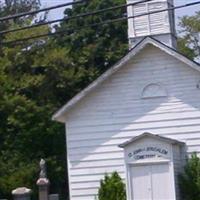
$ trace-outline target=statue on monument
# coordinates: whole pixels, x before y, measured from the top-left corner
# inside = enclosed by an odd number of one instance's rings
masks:
[[[44,159],[41,159],[39,164],[40,168],[39,180],[38,178],[37,183],[37,184],[39,187],[39,200],[49,200],[49,185],[50,183],[48,179],[47,180],[47,176],[46,163]]]
[[[46,178],[47,177],[46,172],[46,161],[43,159],[41,159],[39,166],[40,164],[40,178]]]

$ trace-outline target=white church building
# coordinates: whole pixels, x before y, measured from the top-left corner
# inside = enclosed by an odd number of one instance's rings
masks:
[[[126,183],[127,193],[127,200],[180,200],[177,176],[184,166],[186,156],[194,152],[200,153],[200,65],[180,54],[176,49],[176,42],[174,14],[171,10],[165,12],[129,19],[128,24],[128,32],[130,44],[130,50],[128,54],[70,101],[54,114],[53,119],[65,124],[66,128],[68,167],[70,191],[71,200],[94,200],[100,184],[100,180],[104,178],[105,173],[110,173],[117,171]],[[173,6],[173,0],[156,0],[128,7],[128,16],[132,16],[147,12],[164,9]],[[128,0],[129,4],[138,0]]]

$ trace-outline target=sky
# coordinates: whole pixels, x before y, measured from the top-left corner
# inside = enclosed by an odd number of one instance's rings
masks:
[[[175,14],[176,16],[176,20],[178,24],[178,18],[184,15],[191,15],[195,13],[195,11],[200,10],[200,5],[196,5],[196,6],[189,7],[178,10],[176,10]],[[41,0],[42,7],[50,7],[48,6],[56,5],[73,1],[74,0]],[[49,12],[49,17],[48,15],[49,20],[58,19],[62,18],[63,16],[63,12],[65,8],[60,8],[62,9],[53,10]],[[198,0],[174,0],[175,4],[176,5],[180,5],[193,2],[195,2]]]

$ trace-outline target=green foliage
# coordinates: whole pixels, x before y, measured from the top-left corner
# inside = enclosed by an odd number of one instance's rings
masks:
[[[184,173],[179,176],[179,182],[181,195],[183,200],[199,200],[200,198],[200,158],[195,154],[193,154],[191,158],[188,161],[185,167]]]
[[[6,198],[10,199],[10,192],[17,187],[22,186],[26,186],[34,189],[34,197],[36,200],[36,182],[38,171],[38,163],[41,157],[47,159],[48,171],[48,176],[51,182],[51,192],[61,193],[63,198],[67,200],[67,180],[66,167],[65,134],[63,126],[51,121],[51,116],[55,111],[117,61],[125,54],[128,48],[127,33],[127,21],[97,26],[82,28],[80,27],[101,22],[107,19],[113,19],[124,16],[125,9],[110,11],[100,15],[85,17],[64,22],[55,27],[55,31],[68,30],[68,33],[51,38],[47,37],[36,40],[32,40],[16,45],[0,46],[0,55],[0,123],[0,198]],[[65,16],[72,16],[125,3],[125,0],[92,0],[80,5],[73,6],[65,11]],[[0,17],[26,11],[38,8],[39,4],[38,0],[6,0],[6,6],[0,6]],[[101,183],[102,187],[108,184],[109,192],[113,192],[113,196],[106,196],[107,200],[125,200],[125,192],[124,185],[116,172],[110,177],[107,175]],[[44,26],[28,30],[12,33],[0,38],[0,40],[12,40],[52,32],[51,27]],[[9,21],[5,23],[0,23],[0,29],[3,30],[29,25],[35,20],[35,16],[31,16]],[[118,195],[114,199],[114,189]],[[102,195],[105,189],[100,190]]]
[[[37,188],[35,184],[38,176],[38,163],[41,157],[47,159],[48,172],[48,176],[51,182],[51,192],[60,193],[64,199],[67,199],[67,181],[66,166],[65,136],[64,127],[58,123],[52,122],[51,117],[56,110],[87,85],[121,57],[127,49],[126,22],[84,29],[80,31],[51,38],[46,37],[36,40],[31,40],[17,45],[1,46],[0,51],[1,58],[0,61],[0,133],[0,198],[6,198],[10,199],[11,190],[21,186],[31,187],[34,191],[33,196],[37,200]],[[0,15],[3,16],[13,14],[18,11],[23,12],[32,9],[37,9],[38,3],[36,0],[7,0],[7,7],[0,7]],[[103,1],[94,0],[84,6],[75,6],[65,12],[70,16],[97,9],[104,8],[126,2],[123,0],[113,1],[101,0]],[[51,28],[47,26],[43,26],[29,30],[8,34],[0,40],[13,40],[45,33],[51,32]],[[29,25],[33,22],[36,16],[32,16],[9,21],[8,23],[1,23],[0,26],[3,30]],[[116,17],[123,14],[124,10],[117,12],[112,12],[102,15],[81,19],[81,23],[86,24],[103,21],[107,17]],[[79,28],[79,20],[74,20],[66,23],[62,23],[56,30],[64,29],[68,26]]]
[[[126,200],[126,192],[125,185],[122,180],[118,173],[117,172],[113,172],[110,176],[106,174],[104,178],[104,180],[101,180],[100,187],[98,193],[98,200]]]
[[[178,48],[178,49],[182,54],[186,56],[192,60],[196,57],[196,55],[193,49],[189,47],[188,46],[186,40],[183,38],[178,38],[177,42]]]
[[[121,57],[126,53],[128,48],[127,31],[127,21],[125,20],[121,22],[106,24],[97,26],[87,26],[96,23],[100,23],[109,19],[115,19],[123,16],[126,11],[125,8],[112,11],[106,12],[102,14],[85,17],[72,20],[61,23],[61,25],[57,27],[57,30],[64,30],[68,32],[61,37],[57,37],[56,40],[60,46],[64,47],[67,45],[69,51],[70,57],[74,60],[75,65],[82,66],[87,69],[92,68],[96,69],[101,72],[105,70],[116,62]],[[84,6],[80,4],[75,6],[71,9],[66,9],[65,14],[69,17],[85,13],[126,3],[126,0],[100,0],[86,1]]]
[[[22,160],[20,156],[20,159],[18,154],[13,152],[12,157],[10,155],[9,159],[6,155],[7,152],[4,152],[5,156],[6,157],[1,156],[0,163],[0,196],[2,197],[6,197],[10,199],[12,199],[11,192],[14,188],[25,186],[31,188],[35,191],[36,191],[36,185],[33,186],[33,182],[37,181],[36,180],[37,174],[38,173],[37,168],[37,163],[34,161],[28,163]],[[6,165],[3,163],[7,162]],[[12,176],[9,174],[13,174]],[[36,195],[36,193],[33,194]]]
[[[199,11],[193,16],[184,16],[181,20],[179,24],[179,25],[181,28],[181,37],[179,38],[178,45],[179,51],[181,52],[190,58],[193,59],[198,56],[200,56],[200,44],[199,46],[200,40],[200,11]]]
[[[48,95],[54,89],[51,87],[47,87],[47,81],[51,81],[52,76],[45,72],[45,68],[37,60],[39,56],[45,56],[44,48],[48,45],[48,38],[36,41],[32,40],[15,46],[10,45],[1,47],[0,72],[0,118],[1,116],[0,125],[0,198],[6,198],[11,199],[11,191],[17,187],[25,186],[33,189],[33,197],[37,200],[37,192],[36,181],[38,177],[38,163],[41,158],[46,158],[49,169],[49,177],[51,180],[51,191],[66,195],[66,183],[67,179],[62,178],[66,175],[66,159],[65,142],[64,127],[51,121],[51,116],[61,102],[56,102],[56,97],[52,98]],[[52,30],[48,26],[44,26],[30,30],[23,31],[6,35],[3,40],[11,40],[46,33]],[[1,8],[5,15],[13,14],[17,6],[19,11],[27,11],[34,7],[36,10],[37,1],[22,1],[16,1],[12,10],[12,0],[9,7]],[[11,21],[5,25],[3,29],[20,27],[24,25],[30,25],[35,16],[31,16],[19,20]]]

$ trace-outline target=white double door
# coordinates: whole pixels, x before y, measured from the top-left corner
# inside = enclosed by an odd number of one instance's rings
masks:
[[[132,166],[130,176],[131,174],[132,199],[130,200],[174,200],[173,189],[173,183],[170,177],[169,168],[169,167],[168,163],[164,164],[146,165],[135,166]]]

